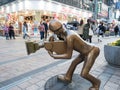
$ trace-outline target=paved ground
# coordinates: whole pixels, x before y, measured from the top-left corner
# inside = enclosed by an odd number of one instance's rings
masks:
[[[5,38],[4,37],[0,37],[0,80],[0,90],[44,90],[44,86],[48,79],[56,75],[60,74],[64,74],[67,70],[72,60],[76,57],[78,53],[74,51],[74,53],[72,59],[68,60],[62,60],[60,59],[56,60],[50,57],[46,50],[43,48],[32,54],[28,56],[26,52],[25,41],[20,37],[16,37],[16,40],[5,40]],[[93,38],[93,44],[94,44],[99,47],[101,51],[99,56],[96,61],[90,73],[96,77],[100,79],[101,79],[102,83],[101,84],[101,88],[103,88],[103,90],[120,90],[120,68],[116,68],[109,65],[106,61],[104,57],[104,51],[103,53],[104,47],[104,45],[109,42],[111,42],[117,39],[118,39],[118,37],[114,37],[112,36],[103,38],[103,41],[99,43],[97,42],[97,38],[95,35]],[[79,74],[81,70],[83,63],[82,63],[78,65],[75,71],[76,74]],[[31,39],[37,40],[40,38],[33,38]]]

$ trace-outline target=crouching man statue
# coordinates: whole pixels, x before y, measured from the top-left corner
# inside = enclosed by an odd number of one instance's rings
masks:
[[[96,59],[99,54],[100,51],[98,47],[92,45],[86,42],[78,35],[73,31],[71,30],[65,30],[65,29],[62,24],[58,21],[56,20],[52,20],[49,24],[49,29],[61,39],[65,42],[66,46],[66,51],[62,54],[55,54],[50,50],[48,50],[49,55],[55,59],[70,59],[72,56],[73,50],[74,50],[80,53],[72,62],[68,70],[65,75],[58,75],[58,79],[64,82],[66,82],[70,83],[72,80],[73,73],[77,65],[84,61],[84,64],[80,75],[84,78],[91,82],[92,84],[92,86],[88,89],[91,90],[99,90],[100,85],[101,81],[93,76],[89,73]],[[53,41],[54,43],[54,38],[55,37],[51,36],[49,41]]]

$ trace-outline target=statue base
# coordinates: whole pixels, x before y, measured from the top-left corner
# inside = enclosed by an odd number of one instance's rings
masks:
[[[89,89],[92,85],[90,82],[83,78],[78,74],[74,74],[72,80],[72,82],[70,83],[66,83],[59,80],[58,80],[57,76],[59,75],[57,75],[51,78],[45,83],[44,90],[89,90]],[[101,89],[99,90],[103,90],[105,89]]]

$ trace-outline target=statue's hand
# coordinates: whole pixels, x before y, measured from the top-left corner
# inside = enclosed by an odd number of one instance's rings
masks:
[[[53,52],[52,51],[48,51],[49,54],[52,58],[53,56]]]
[[[53,37],[55,36],[51,36],[49,39],[49,41],[54,41],[55,38]]]

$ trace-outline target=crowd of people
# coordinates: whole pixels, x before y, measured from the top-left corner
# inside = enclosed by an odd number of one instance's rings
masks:
[[[45,21],[41,20],[43,21],[39,21],[41,22],[37,24],[38,23],[31,23],[33,24],[29,23],[31,22],[25,21],[21,24],[21,31],[20,35],[22,35],[22,38],[25,39],[31,39],[32,34],[34,37],[36,33],[38,35],[39,33],[40,37],[40,40],[46,40],[47,39],[48,29],[48,25],[47,21],[43,20]],[[2,25],[1,24],[1,28],[3,31],[4,35],[6,39],[6,40],[15,39],[15,35],[16,37],[15,32],[14,24],[12,23],[6,23]]]
[[[77,32],[80,36],[81,37],[86,41],[90,42],[91,44],[92,42],[92,37],[93,35],[97,35],[98,39],[98,42],[102,42],[101,36],[102,37],[113,35],[116,36],[120,36],[120,25],[115,23],[107,23],[103,21],[98,22],[96,21],[90,20],[92,19],[87,19],[87,21],[84,21],[82,18],[79,23],[78,25],[77,23],[77,31],[76,29]]]
[[[26,22],[27,21],[24,22],[22,27],[23,35],[23,39],[25,39],[29,38],[30,40],[30,34],[34,33],[32,34],[39,33],[40,37],[40,40],[46,40],[47,39],[48,29],[48,25],[47,21],[43,20],[45,21],[41,20],[38,24],[34,23],[36,24],[33,24],[33,26]],[[31,30],[32,32],[33,33],[30,32]]]
[[[73,30],[74,30],[78,33],[80,37],[84,39],[84,40],[89,42],[92,43],[92,37],[93,35],[97,35],[98,39],[98,42],[102,42],[101,36],[102,37],[112,35],[116,36],[120,36],[120,25],[119,25],[115,23],[110,23],[106,24],[105,22],[101,21],[99,23],[90,19],[87,19],[86,21],[82,19],[80,21],[76,21],[77,22],[75,26],[75,23],[73,25],[74,28],[71,28],[72,31]],[[23,22],[22,27],[22,31],[23,39],[30,39],[31,37],[31,32],[30,32],[31,30],[33,34],[35,30],[36,31],[37,31],[38,34],[39,32],[40,40],[44,41],[42,40],[47,40],[49,28],[49,26],[48,28],[49,22],[46,21],[48,20],[41,20],[39,23],[33,26],[29,25],[31,24],[25,21]],[[12,23],[9,23],[9,25],[7,24],[5,24],[3,30],[4,30],[4,34],[6,38],[6,40],[13,39],[15,39],[14,25],[13,27]],[[64,22],[63,25],[67,30],[70,30],[68,27],[69,26],[68,24],[70,23],[65,24]],[[75,22],[75,20],[73,21]]]
[[[5,26],[3,27],[6,39],[7,40],[11,39],[15,39],[15,35],[14,28],[12,24],[13,23],[9,23],[9,25],[7,24],[3,25]]]

